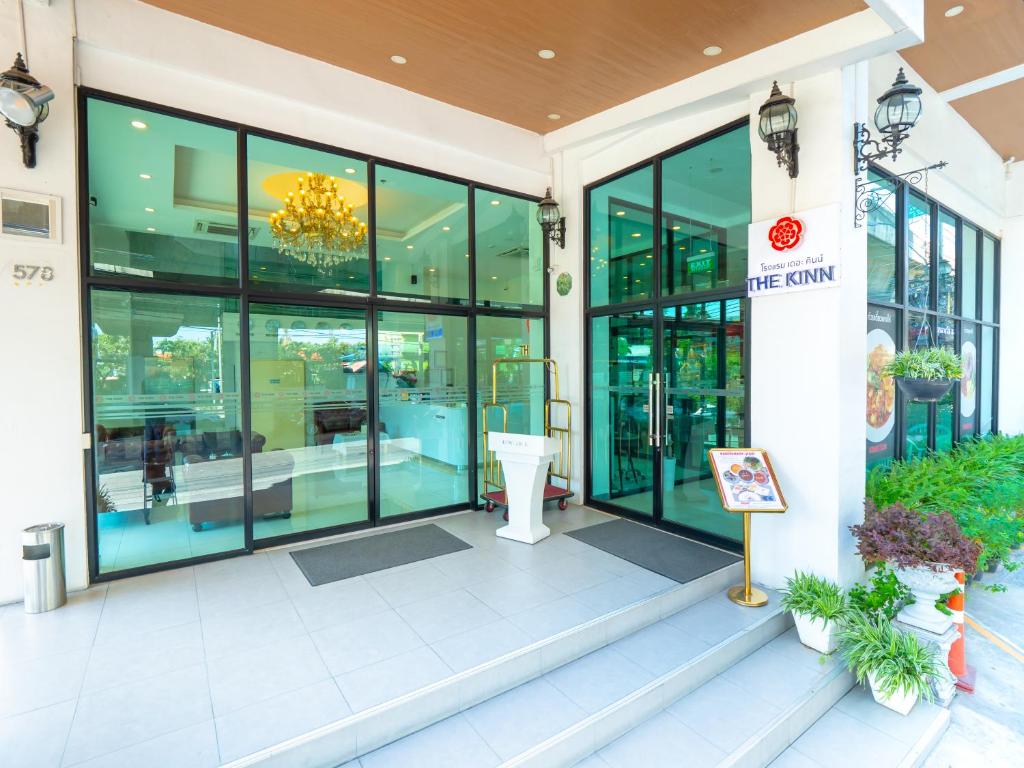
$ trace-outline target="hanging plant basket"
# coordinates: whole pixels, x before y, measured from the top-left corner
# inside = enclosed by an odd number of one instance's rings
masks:
[[[907,400],[922,402],[937,402],[945,396],[954,383],[954,379],[926,379],[902,377],[896,377],[897,385]]]

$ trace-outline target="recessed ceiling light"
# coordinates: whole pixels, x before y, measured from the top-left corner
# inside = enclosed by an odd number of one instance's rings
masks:
[[[148,227],[147,226],[146,231],[151,232],[155,232],[157,228],[153,227]]]
[[[497,276],[491,276],[491,279],[495,281],[498,279]]]
[[[446,232],[449,231],[450,231],[450,226],[446,226],[448,225],[442,227],[442,230]]]
[[[623,216],[625,215],[625,211],[621,210],[617,211],[615,213],[616,216]]]
[[[680,225],[674,225],[672,228],[673,231],[676,231],[680,230]]]
[[[493,206],[497,206],[501,204],[501,200],[495,199],[491,201],[491,205]]]
[[[561,115],[557,113],[551,113],[547,115],[548,120],[556,121],[561,119]]]
[[[962,13],[966,8],[962,5],[958,4],[951,7],[947,9],[944,13],[945,17],[950,18],[956,17]]]
[[[134,120],[130,123],[133,128],[140,130],[144,130],[148,128],[148,125],[144,122],[140,120]]]
[[[150,174],[146,173],[140,173],[138,178],[145,180],[149,180],[153,177]]]
[[[556,55],[554,51],[549,49],[542,49],[537,52],[537,55],[541,58],[547,60],[553,59]]]
[[[639,238],[641,237],[641,233],[633,233],[630,235],[634,238]]]
[[[407,245],[406,248],[408,250],[413,250],[414,246],[410,244],[411,245]]]
[[[144,211],[145,210],[148,213],[154,213],[155,211],[155,209],[151,207],[145,207]]]
[[[391,257],[389,256],[385,256],[384,259],[384,261],[390,261],[391,259]]]
[[[716,45],[712,45],[703,49],[703,55],[711,57],[716,56],[722,53],[722,48]]]
[[[345,168],[345,173],[350,174],[354,174],[356,173],[356,169],[352,168]]]
[[[436,270],[436,269],[432,267],[427,270],[432,273],[437,271]]]
[[[403,56],[395,54],[390,57],[391,62],[396,64],[403,65],[407,63],[407,59]]]

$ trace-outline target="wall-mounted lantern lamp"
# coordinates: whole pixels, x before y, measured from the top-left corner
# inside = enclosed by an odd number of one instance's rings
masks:
[[[769,97],[759,109],[758,133],[761,139],[766,143],[769,150],[775,153],[778,166],[787,168],[790,178],[797,178],[799,171],[797,133],[797,122],[798,116],[795,106],[795,99],[782,93],[776,80]]]
[[[889,157],[895,160],[902,150],[900,144],[909,137],[909,132],[919,119],[922,110],[921,99],[922,89],[909,83],[901,66],[893,84],[877,101],[878,105],[875,112],[874,119],[875,126],[881,135],[881,139],[873,139],[867,126],[862,123],[855,123],[854,149],[855,153],[855,169],[858,173],[867,170],[869,162]]]
[[[544,235],[561,248],[565,248],[565,218],[561,216],[558,204],[552,197],[551,188],[548,186],[544,198],[539,202],[536,216]]]
[[[21,53],[18,53],[12,67],[0,75],[0,113],[8,126],[20,136],[24,165],[30,169],[36,166],[36,145],[39,135],[38,126],[49,115],[49,103],[54,97],[53,91],[31,76]]]

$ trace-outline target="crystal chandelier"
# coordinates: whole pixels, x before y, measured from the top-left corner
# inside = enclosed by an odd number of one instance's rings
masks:
[[[322,271],[326,271],[360,256],[357,251],[367,243],[367,225],[352,214],[353,205],[338,193],[338,184],[333,176],[310,172],[298,179],[298,192],[288,192],[283,208],[269,216],[270,229],[279,252]]]

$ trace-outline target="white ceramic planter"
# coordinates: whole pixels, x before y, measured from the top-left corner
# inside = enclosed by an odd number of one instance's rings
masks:
[[[834,622],[805,614],[801,614],[794,611],[792,615],[802,644],[823,654],[831,654],[837,649],[836,627]]]
[[[934,607],[940,596],[956,590],[959,585],[955,577],[954,569],[947,565],[936,565],[936,570],[926,566],[907,568],[894,568],[895,574],[900,581],[911,589],[915,602],[901,610],[898,615],[898,619],[903,622],[937,634],[942,634],[951,626],[952,618]]]
[[[877,684],[873,673],[868,673],[868,677],[873,697],[876,702],[904,716],[908,715],[917,702],[918,696],[916,693],[908,693],[902,690],[898,690],[893,696],[887,696],[882,692]]]

